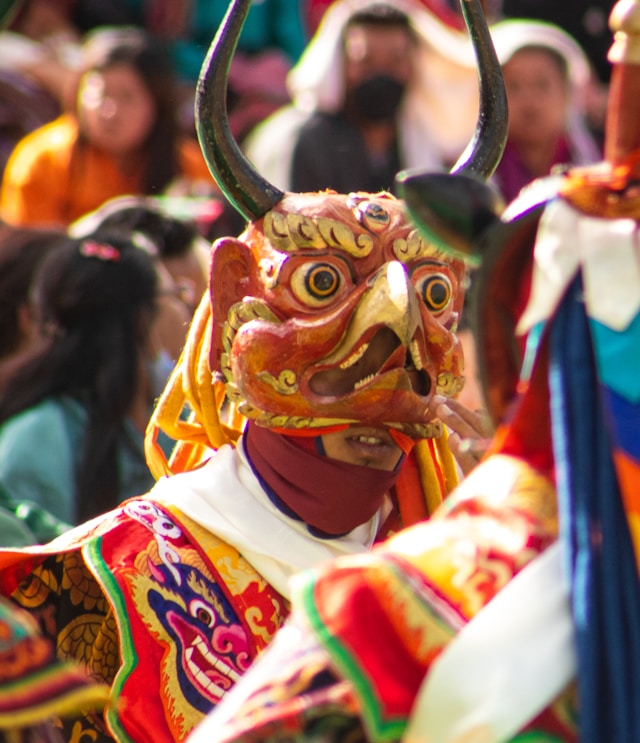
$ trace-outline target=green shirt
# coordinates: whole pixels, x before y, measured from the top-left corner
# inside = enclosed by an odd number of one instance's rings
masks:
[[[69,528],[74,522],[74,512],[76,472],[82,450],[82,441],[86,424],[86,412],[83,406],[73,398],[64,396],[47,399],[6,421],[0,428],[0,506],[25,523],[34,534],[38,543],[48,541]],[[152,486],[154,481],[146,465],[143,448],[143,435],[128,421],[124,424],[119,441],[118,458],[118,476],[122,500],[144,493]]]

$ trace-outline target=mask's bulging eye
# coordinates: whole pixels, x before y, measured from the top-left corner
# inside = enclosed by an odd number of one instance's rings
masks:
[[[325,265],[315,266],[307,275],[305,282],[306,288],[310,294],[319,299],[325,299],[333,295],[339,286],[339,276],[334,268]]]
[[[375,233],[379,233],[386,229],[390,222],[390,215],[381,205],[371,202],[358,204],[359,220],[366,228]]]
[[[315,264],[301,266],[293,274],[291,283],[293,291],[299,300],[310,306],[320,306],[335,296],[342,286],[343,282],[342,276],[336,267],[328,263],[313,263]]]
[[[426,277],[420,284],[418,288],[422,300],[430,311],[437,313],[443,311],[448,305],[452,297],[452,287],[448,277],[437,274]]]

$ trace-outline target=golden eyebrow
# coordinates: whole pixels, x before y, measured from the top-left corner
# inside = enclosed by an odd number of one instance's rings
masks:
[[[441,262],[444,266],[449,265],[451,261],[447,254],[428,241],[423,238],[417,230],[412,230],[406,238],[398,238],[393,243],[393,252],[397,259],[402,263],[407,264],[420,258],[429,258],[436,262]]]
[[[278,212],[271,211],[264,217],[264,234],[275,248],[284,252],[292,252],[300,248],[311,248],[322,249],[329,248],[341,250],[356,258],[366,257],[371,253],[374,243],[373,237],[367,233],[356,234],[342,222],[324,217],[313,218],[294,213],[282,214]]]

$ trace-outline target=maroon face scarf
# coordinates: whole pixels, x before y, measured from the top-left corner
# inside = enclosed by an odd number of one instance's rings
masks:
[[[392,472],[333,460],[309,449],[307,443],[272,431],[249,422],[244,436],[245,448],[252,467],[272,501],[286,514],[303,521],[315,531],[331,538],[344,535],[370,519],[380,507],[384,496],[394,484],[399,474],[399,467]]]

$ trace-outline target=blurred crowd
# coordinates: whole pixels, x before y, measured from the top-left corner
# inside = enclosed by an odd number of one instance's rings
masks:
[[[23,0],[0,42],[0,545],[42,542],[150,486],[141,442],[148,417],[180,353],[187,326],[206,287],[210,244],[218,237],[241,232],[242,226],[211,178],[198,146],[194,122],[195,87],[206,52],[227,7],[227,0]],[[227,102],[233,134],[258,168],[274,185],[299,192],[331,188],[341,192],[393,190],[395,173],[406,167],[452,168],[469,139],[476,119],[477,91],[475,62],[456,0],[254,0],[231,69]],[[563,166],[600,160],[607,82],[608,14],[613,2],[546,3],[541,0],[486,0],[485,8],[504,73],[510,110],[509,142],[493,183],[507,203],[534,179]],[[471,378],[463,401],[473,408],[482,404]],[[24,455],[35,447],[39,458]]]

